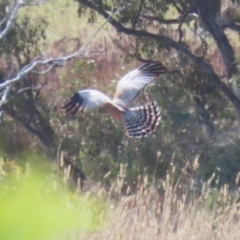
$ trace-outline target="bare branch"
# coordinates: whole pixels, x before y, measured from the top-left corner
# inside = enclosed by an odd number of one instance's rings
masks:
[[[107,22],[108,24],[109,18],[106,18],[106,21],[97,29],[88,42],[88,43],[83,46],[83,48],[81,48],[81,52],[82,51],[87,48],[92,41],[98,33],[106,24]]]
[[[187,24],[194,20],[198,21],[200,20],[198,15],[194,13],[191,13],[186,16],[181,16],[177,18],[173,19],[166,19],[159,17],[142,14],[140,17],[141,19],[145,19],[151,21],[156,21],[161,24],[169,25],[174,24],[185,23]],[[233,22],[230,22],[222,21],[222,19],[216,19],[216,21],[220,27],[224,28],[229,28],[236,31],[240,32],[240,25]]]
[[[8,20],[7,21],[6,27],[5,28],[0,34],[0,40],[4,38],[8,33],[12,27],[15,21],[17,14],[18,10],[24,5],[25,1],[26,0],[19,0],[18,3],[16,3],[15,7],[14,7]]]
[[[0,108],[1,108],[3,104],[7,101],[7,98],[9,94],[11,86],[11,84],[9,84],[4,90],[1,94],[2,98],[1,96],[0,104]]]
[[[6,87],[11,84],[21,80],[24,76],[30,72],[35,68],[38,66],[49,64],[57,65],[54,62],[67,60],[76,56],[77,55],[76,53],[62,58],[57,58],[55,59],[51,58],[46,60],[40,60],[32,62],[25,66],[18,72],[17,76],[11,79],[7,80],[1,84],[0,85],[0,89],[2,89]]]
[[[0,90],[3,89],[8,86],[23,79],[28,73],[33,72],[39,74],[45,74],[50,71],[53,67],[58,66],[62,66],[66,62],[75,58],[79,58],[90,57],[89,54],[97,51],[89,51],[83,52],[89,45],[100,30],[108,21],[108,18],[95,32],[90,39],[87,44],[86,44],[78,51],[66,56],[57,58],[50,58],[43,60],[41,60],[45,55],[40,56],[36,57],[33,61],[19,70],[16,77],[7,80],[0,84]],[[41,66],[47,66],[45,65],[50,65],[46,70],[42,71],[34,70],[38,67]]]
[[[153,16],[142,14],[140,17],[144,19],[146,19],[152,21],[156,21],[160,23],[160,24],[164,24],[168,25],[173,24],[185,23],[189,24],[191,21],[195,20],[199,20],[199,16],[197,14],[193,13],[186,12],[186,13],[182,15],[177,18],[173,19],[167,19],[159,17]]]
[[[217,74],[214,71],[211,65],[207,62],[195,55],[187,49],[185,45],[181,43],[179,43],[168,37],[163,35],[159,35],[145,31],[133,29],[126,27],[124,27],[121,23],[117,21],[105,11],[87,0],[78,0],[80,3],[90,8],[91,9],[96,11],[106,19],[108,19],[110,24],[119,32],[126,33],[124,34],[135,36],[142,38],[147,38],[156,40],[162,42],[175,49],[183,53],[190,59],[197,64],[202,68],[204,72],[211,76],[212,80],[215,84],[228,98],[236,108],[240,113],[240,100],[235,96],[231,90],[225,83],[221,81]]]
[[[182,42],[183,33],[182,29],[183,23],[184,23],[186,18],[188,17],[188,13],[184,14],[181,18],[180,22],[178,26],[179,37],[179,41],[177,42]]]
[[[0,123],[2,122],[3,112],[3,110],[1,110],[2,105],[6,103],[7,101],[8,96],[10,91],[11,85],[11,84],[6,87],[1,95],[2,95],[0,102]]]
[[[135,29],[137,23],[140,16],[140,14],[142,10],[143,0],[140,1],[140,2],[138,11],[132,23],[132,28]]]
[[[52,69],[55,65],[53,65],[49,66],[46,70],[42,71],[32,70],[32,73],[37,73],[35,74],[43,75],[51,71]]]
[[[221,24],[218,24],[223,28],[227,28],[240,32],[240,25],[235,23],[229,23],[223,24],[225,23]]]
[[[28,90],[36,90],[40,89],[45,85],[47,84],[45,83],[40,85],[39,85],[35,87],[28,87],[22,88],[15,93],[14,97],[11,98],[11,99],[15,97],[16,95]]]
[[[40,85],[39,85],[35,87],[28,87],[22,88],[13,94],[15,95],[11,97],[9,97],[9,93],[11,88],[11,85],[7,86],[4,90],[3,92],[4,94],[2,97],[1,101],[0,102],[0,110],[2,106],[7,103],[13,99],[19,94],[25,91],[30,90],[36,90],[40,89],[45,85],[47,84],[45,83]],[[2,111],[0,111],[0,114],[4,112]],[[1,119],[1,114],[0,117]]]
[[[11,87],[11,84],[9,84],[0,94],[1,98],[0,103],[0,123],[2,122],[3,116],[3,112],[5,111],[1,110],[2,106],[8,102],[9,100],[10,91]],[[11,76],[13,73],[14,69],[14,65],[12,63],[11,68],[8,74],[7,78],[11,77]]]
[[[97,34],[103,27],[108,21],[107,19],[95,32],[88,42],[87,44],[86,44],[76,52],[63,57],[55,58],[46,58],[46,54],[42,54],[41,56],[37,56],[33,61],[28,64],[21,69],[19,71],[15,77],[11,78],[14,69],[14,65],[12,65],[11,69],[8,75],[6,80],[2,83],[0,83],[0,124],[3,116],[3,110],[1,110],[2,106],[7,103],[14,98],[17,94],[21,93],[30,89],[40,89],[43,85],[35,87],[28,87],[22,88],[15,92],[14,91],[14,96],[10,96],[10,90],[12,85],[16,82],[22,80],[25,76],[31,72],[42,75],[47,73],[52,70],[53,67],[59,66],[63,66],[66,62],[75,58],[89,58],[95,53],[100,51],[104,51],[104,49],[91,51],[89,50],[84,51],[89,45]],[[17,10],[24,5],[24,1],[20,1],[14,8],[8,21],[7,26],[0,36],[3,38],[10,30],[14,22],[16,15]],[[34,129],[29,126],[21,119],[17,118],[24,126],[32,132],[36,134],[44,143],[46,142],[43,137]],[[43,70],[37,70],[37,68],[42,66],[48,66]],[[42,1],[38,1],[33,4],[39,4]],[[16,118],[15,114],[14,115]]]

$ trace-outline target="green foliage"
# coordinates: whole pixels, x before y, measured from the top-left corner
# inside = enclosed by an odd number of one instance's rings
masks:
[[[157,81],[157,86],[150,88],[147,94],[149,99],[155,99],[161,107],[162,120],[157,131],[146,138],[141,140],[127,140],[123,137],[117,144],[122,151],[113,152],[100,143],[98,148],[91,148],[92,152],[87,152],[84,156],[92,155],[98,162],[102,162],[102,153],[108,152],[103,156],[112,159],[117,163],[128,163],[126,182],[134,176],[141,175],[146,169],[150,175],[155,174],[156,177],[163,177],[171,163],[179,169],[175,172],[175,181],[179,178],[187,165],[192,165],[196,156],[200,156],[198,169],[190,169],[190,174],[196,175],[196,182],[206,180],[214,173],[218,176],[212,185],[219,186],[225,183],[235,184],[235,178],[240,170],[240,165],[237,147],[230,147],[230,141],[236,141],[236,136],[232,140],[230,125],[232,128],[236,115],[235,110],[213,83],[210,76],[206,74],[195,64],[190,61],[183,55],[167,48],[161,41],[157,41],[147,38],[141,38],[117,33],[113,38],[114,44],[124,50],[127,55],[125,59],[129,62],[135,58],[141,58],[164,62],[165,66],[172,70],[178,70],[182,74],[170,74],[160,77]],[[196,13],[196,7],[193,2],[185,1],[178,2],[174,1],[130,1],[126,2],[122,1],[102,1],[102,9],[106,11],[112,10],[111,14],[119,23],[128,28],[134,28],[166,36],[178,41],[182,32],[182,44],[200,58],[212,63],[220,73],[224,67],[219,60],[218,50],[213,46],[211,40],[207,37],[202,37],[197,34],[193,37],[193,28],[191,24],[165,25],[161,20],[176,19],[189,12]],[[208,1],[213,18],[221,12],[221,1]],[[161,21],[142,20],[144,15],[154,16]],[[101,121],[100,129],[105,129],[107,125]],[[95,135],[95,139],[101,138],[101,130],[99,135]],[[98,5],[98,1],[90,1],[94,4]],[[94,138],[89,145],[93,147]],[[169,18],[171,10],[174,14]],[[97,156],[101,151],[101,158]],[[90,134],[95,131],[91,128]],[[85,146],[81,152],[88,148]],[[79,9],[83,9],[81,4]],[[226,161],[227,153],[229,154]]]
[[[43,158],[32,155],[29,155],[21,160],[28,166],[25,170],[17,165],[10,162],[5,162],[1,158],[0,183],[0,219],[1,223],[0,230],[0,238],[3,240],[8,240],[16,238],[20,240],[43,239],[65,239],[69,236],[74,235],[79,232],[83,232],[96,230],[100,228],[106,220],[106,205],[102,199],[94,199],[82,196],[77,193],[72,193],[65,189],[61,183],[49,170],[49,162]]]
[[[124,186],[133,185],[143,173],[149,174],[149,181],[164,177],[172,164],[177,168],[172,177],[176,182],[182,177],[186,183],[194,174],[196,185],[207,179],[215,172],[216,177],[211,185],[219,186],[228,182],[233,187],[237,175],[240,170],[240,166],[236,135],[231,135],[231,128],[236,118],[235,111],[227,100],[212,83],[211,78],[183,55],[172,50],[159,41],[143,38],[130,37],[119,33],[110,32],[113,42],[108,42],[107,47],[89,59],[77,59],[67,63],[61,68],[56,68],[45,76],[40,77],[34,74],[28,75],[24,81],[16,85],[16,92],[19,87],[33,87],[42,83],[48,83],[38,90],[31,89],[19,94],[5,107],[7,116],[0,130],[1,140],[5,146],[2,151],[14,158],[18,159],[19,153],[34,145],[37,150],[43,151],[42,142],[50,159],[59,159],[60,154],[65,161],[70,160],[85,173],[88,178],[100,181],[109,186],[118,177],[124,165]],[[167,74],[159,77],[154,85],[147,89],[146,96],[141,96],[135,104],[139,105],[148,101],[156,100],[161,109],[162,121],[154,133],[143,139],[128,139],[125,135],[124,127],[114,121],[107,115],[100,115],[96,112],[88,112],[84,115],[66,116],[60,108],[77,90],[84,88],[98,88],[108,95],[113,96],[116,84],[120,77],[140,64],[133,62],[134,58],[144,58],[162,62],[170,70],[178,70],[178,74]],[[64,12],[54,1],[45,7],[48,13],[42,11],[42,17],[35,21],[30,10],[22,15],[9,36],[9,42],[5,41],[2,50],[9,60],[13,57],[20,60],[16,63],[17,69],[27,63],[37,55],[41,53],[42,41],[44,41],[50,54],[59,56],[77,49],[88,41],[88,34],[89,30],[99,26],[98,22],[102,21],[95,12],[80,5],[79,10],[81,19],[76,24],[88,18],[92,25],[87,25],[85,30],[74,29],[80,34],[75,38],[68,37],[60,38],[53,43],[45,36],[52,36],[53,30],[49,30],[47,22],[51,19],[51,25],[57,27],[59,21],[47,16],[52,9],[57,7],[56,15]],[[102,6],[105,11],[112,11],[113,15],[122,25],[167,36],[179,40],[179,25],[165,27],[164,25],[155,21],[143,21],[137,14],[146,14],[166,19],[170,18],[175,19],[183,14],[190,8],[189,1],[182,1],[178,3],[167,1],[141,1],[128,1],[128,5],[123,1],[103,1]],[[183,23],[181,27],[185,35],[182,39],[184,45],[199,57],[211,62],[218,71],[224,69],[210,38],[193,37],[192,25]],[[96,38],[89,47],[94,52],[102,46],[109,33],[105,31],[101,39]],[[215,12],[219,11],[219,0],[213,7]],[[198,167],[194,167],[194,161],[198,157]],[[65,16],[70,19],[75,17],[73,12],[71,16]],[[69,7],[63,0],[65,8]],[[234,146],[230,143],[236,141]]]

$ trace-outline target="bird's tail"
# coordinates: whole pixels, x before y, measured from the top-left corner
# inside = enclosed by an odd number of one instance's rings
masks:
[[[153,102],[142,106],[131,108],[125,111],[124,120],[125,124],[129,137],[139,138],[142,137],[146,136],[155,130],[161,118],[160,115],[158,107],[155,102]]]

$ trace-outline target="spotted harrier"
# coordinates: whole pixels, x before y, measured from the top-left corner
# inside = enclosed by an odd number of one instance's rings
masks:
[[[160,63],[155,63],[151,62],[145,64],[142,66],[127,73],[118,83],[114,97],[111,99],[100,91],[93,89],[84,89],[76,92],[67,104],[63,107],[67,113],[74,115],[77,111],[84,112],[90,109],[99,109],[99,113],[106,113],[111,115],[115,119],[124,124],[127,131],[127,135],[130,137],[138,138],[146,136],[155,130],[160,120],[159,110],[156,102],[152,102],[145,105],[134,107],[130,107],[130,105],[136,98],[155,78],[161,74],[166,73],[166,68]]]

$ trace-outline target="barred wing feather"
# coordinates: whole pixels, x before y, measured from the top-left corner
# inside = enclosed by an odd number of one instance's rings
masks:
[[[138,107],[131,108],[126,111],[124,116],[125,126],[127,130],[128,136],[131,137],[137,138],[146,136],[155,130],[161,118],[160,115],[158,107],[156,103],[157,102],[153,102],[148,104]]]

